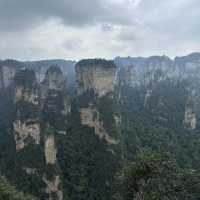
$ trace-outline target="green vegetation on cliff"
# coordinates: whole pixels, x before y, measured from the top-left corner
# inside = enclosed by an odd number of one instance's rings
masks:
[[[77,64],[77,66],[83,67],[88,66],[94,66],[92,67],[96,66],[99,66],[109,68],[116,68],[116,67],[115,63],[111,60],[99,59],[86,59],[79,61]]]

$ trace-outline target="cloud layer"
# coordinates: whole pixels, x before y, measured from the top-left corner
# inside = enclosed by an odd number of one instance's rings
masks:
[[[200,23],[198,19],[200,15],[200,5],[198,0],[165,0],[167,1],[156,0],[60,0],[0,0],[0,58],[4,58],[33,59],[52,58],[79,59],[89,57],[100,57],[111,58],[117,56],[144,56],[156,54],[166,54],[172,56],[186,54],[192,51],[200,51],[199,43],[200,39],[199,35]]]

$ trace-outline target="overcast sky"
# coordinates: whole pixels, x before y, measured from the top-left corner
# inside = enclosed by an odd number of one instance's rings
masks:
[[[0,0],[0,59],[13,58],[23,60],[48,59],[56,58],[73,59],[91,58],[95,57],[112,58],[116,56],[134,56],[167,55],[172,57],[200,51],[200,4],[199,0]]]

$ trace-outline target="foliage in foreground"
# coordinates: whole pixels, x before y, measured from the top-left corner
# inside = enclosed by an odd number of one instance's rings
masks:
[[[142,153],[132,162],[125,167],[117,177],[116,191],[113,198],[115,200],[178,200],[197,200],[200,194],[200,173],[194,170],[188,170],[182,169],[177,165],[175,161],[169,158],[168,155],[155,153],[154,154],[146,153]]]
[[[22,192],[18,192],[15,188],[16,187],[11,186],[8,182],[4,177],[0,177],[0,200],[37,200],[37,199],[31,196],[27,195],[26,195],[23,193]]]

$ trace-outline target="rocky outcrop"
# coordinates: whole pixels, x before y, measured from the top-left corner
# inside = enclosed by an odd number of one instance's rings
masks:
[[[80,111],[80,116],[82,125],[86,125],[90,127],[90,128],[94,128],[95,132],[95,134],[99,136],[100,139],[104,139],[110,144],[117,144],[117,141],[108,134],[105,129],[104,126],[103,120],[100,117],[100,113],[95,109],[90,106],[87,108],[81,108]]]
[[[25,147],[26,144],[27,146],[28,141],[32,142],[36,144],[40,144],[40,125],[38,121],[35,121],[31,119],[32,120],[27,120],[23,122],[20,120],[15,120],[13,124],[14,132],[15,132],[16,150],[19,151]]]
[[[56,137],[58,133],[66,134],[67,120],[67,116],[69,115],[71,108],[70,102],[67,93],[67,84],[66,79],[62,72],[58,66],[52,66],[47,70],[45,78],[42,84],[41,92],[42,98],[41,97],[42,105],[42,119],[44,139],[44,143],[45,161],[47,169],[44,174],[43,179],[46,185],[45,190],[46,196],[47,194],[47,199],[52,200],[54,199],[59,200],[63,200],[63,194],[61,184],[61,175],[59,171],[59,167],[57,161],[57,148]],[[49,172],[52,175],[49,178]]]
[[[145,73],[144,75],[144,79],[145,93],[144,105],[146,106],[147,105],[148,101],[151,97],[153,91],[159,83],[163,81],[167,78],[162,71],[163,70],[158,69],[157,70],[150,72]]]
[[[121,77],[122,81],[128,77],[124,75],[124,70],[126,75],[131,74],[133,78],[127,78],[132,81],[128,84],[134,86],[143,85],[144,83],[144,79],[146,74],[149,73],[153,73],[158,70],[162,71],[165,77],[167,77],[174,80],[180,80],[191,79],[195,80],[194,79],[198,81],[200,77],[200,53],[193,53],[189,55],[181,57],[177,57],[174,59],[170,59],[169,57],[165,56],[155,56],[144,58],[146,57],[118,57],[114,60],[119,70],[123,72],[118,75]]]
[[[5,61],[0,61],[0,89],[5,88],[6,88],[11,85],[12,82],[13,84],[13,79],[17,71],[18,71],[24,67],[24,65],[20,62],[13,60],[3,60]]]
[[[70,84],[72,84],[74,83],[74,80],[73,81],[72,78],[74,79],[75,78],[75,72],[74,67],[76,63],[75,61],[65,60],[59,59],[55,59],[57,60],[42,60],[38,61],[24,62],[24,63],[27,67],[28,68],[34,70],[36,74],[37,81],[41,83],[42,82],[44,81],[46,74],[46,73],[50,66],[57,65],[58,65],[65,77],[67,76],[68,78],[68,82],[70,81]],[[72,81],[72,83],[71,82]]]
[[[59,67],[55,65],[54,67],[54,65],[52,66],[47,70],[43,85],[49,90],[54,90],[59,91],[57,90],[62,90],[66,89],[67,85],[66,84],[66,79]]]
[[[38,98],[39,89],[36,80],[34,72],[29,70],[22,70],[17,73],[14,78],[15,84],[15,95],[14,99],[15,107],[15,118],[13,123],[14,135],[15,135],[16,149],[18,151],[22,149],[27,145],[31,143],[38,144],[40,143],[40,133],[39,112],[39,96]]]
[[[47,71],[46,76],[43,83],[42,82],[41,93],[41,98],[43,113],[44,119],[45,117],[45,122],[50,123],[50,127],[51,126],[55,128],[57,132],[64,131],[67,125],[67,121],[65,120],[67,116],[70,112],[71,110],[71,106],[68,94],[67,93],[67,82],[65,77],[62,72],[59,68],[58,66],[51,66]],[[53,123],[51,119],[55,119]]]
[[[47,194],[47,199],[50,200],[62,200],[63,198],[63,194],[61,184],[60,176],[56,176],[54,177],[50,180],[45,176],[44,175],[43,180],[46,185],[45,193]]]
[[[133,87],[144,85],[145,80],[151,73],[153,77],[153,75],[157,70],[161,71],[166,75],[164,76],[169,76],[171,77],[176,76],[177,73],[172,60],[169,58],[165,56],[154,56],[146,58],[140,57],[133,57],[121,58],[119,57],[115,58],[115,62],[117,66],[120,71],[119,76],[121,80],[126,82],[128,81],[123,79],[125,78],[126,80],[128,75],[129,85]]]
[[[13,68],[10,68],[6,66],[2,66],[1,68],[0,66],[0,75],[1,73],[0,78],[1,76],[0,84],[0,88],[5,88],[9,86],[13,80],[13,78],[16,72],[16,68],[12,67]]]
[[[80,95],[89,90],[94,90],[95,94],[96,94],[100,97],[105,95],[109,93],[110,92],[114,92],[114,88],[116,80],[116,67],[112,61],[98,60],[99,59],[95,60],[83,60],[76,64],[76,74],[78,87],[77,88],[78,95]]]
[[[99,136],[99,138],[104,139],[107,143],[112,144],[117,144],[118,142],[116,138],[115,139],[111,133],[113,131],[111,130],[115,125],[111,126],[112,128],[107,128],[105,123],[104,116],[108,114],[103,111],[108,112],[110,108],[109,118],[111,124],[114,123],[114,113],[112,109],[112,103],[113,105],[115,100],[114,95],[116,83],[116,68],[115,64],[111,61],[102,60],[96,59],[91,60],[83,60],[76,64],[77,81],[77,85],[78,83],[77,89],[80,100],[80,102],[84,102],[85,105],[79,105],[80,117],[82,125],[86,125],[94,129],[95,134]],[[103,101],[108,101],[110,103],[110,107],[105,111],[103,105],[104,105]]]
[[[196,129],[197,123],[197,118],[196,113],[194,107],[194,103],[192,97],[189,97],[186,103],[185,108],[184,124],[185,128],[187,128],[192,130]]]
[[[56,157],[57,151],[55,141],[55,136],[53,135],[46,135],[44,141],[45,139],[44,144],[45,158],[46,164],[56,164]]]
[[[171,59],[165,56],[156,56],[144,58],[145,57],[131,57],[121,58],[119,57],[115,58],[115,62],[118,68],[119,72],[119,79],[121,83],[125,83],[132,88],[137,89],[139,88],[140,91],[144,90],[144,106],[147,107],[149,101],[158,86],[165,82],[171,83],[171,87],[175,87],[173,85],[181,83],[193,94],[193,102],[195,110],[188,105],[188,101],[185,105],[185,117],[181,118],[185,127],[190,127],[190,129],[195,129],[196,125],[197,127],[199,117],[197,116],[200,111],[200,105],[199,101],[200,95],[200,53],[193,53],[187,56],[179,57],[174,58],[176,59]],[[157,77],[156,72],[158,71],[162,72],[162,75]],[[187,98],[191,97],[189,95]]]
[[[57,168],[59,168],[59,166],[57,164],[57,149],[55,139],[55,135],[53,134],[48,134],[50,135],[45,135],[44,144],[45,160],[46,166],[46,170],[44,175],[43,176],[43,180],[45,184],[45,189],[46,199],[51,200],[62,200],[63,198],[63,193],[62,189],[61,176],[59,172],[57,172]]]

